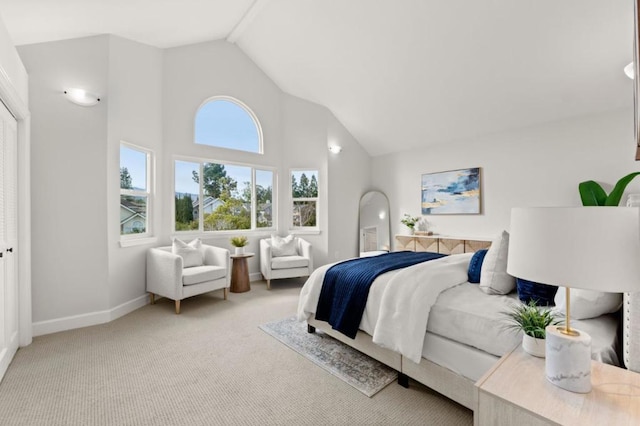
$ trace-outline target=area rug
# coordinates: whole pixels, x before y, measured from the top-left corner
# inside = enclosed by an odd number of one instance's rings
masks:
[[[293,316],[282,320],[269,323],[260,326],[261,329],[314,363],[355,388],[370,398],[397,378],[397,372],[387,366],[331,337],[319,330],[312,334],[307,332],[307,326],[305,322],[298,322]]]

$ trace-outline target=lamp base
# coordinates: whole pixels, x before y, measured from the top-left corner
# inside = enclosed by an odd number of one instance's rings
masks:
[[[548,326],[546,329],[546,358],[545,367],[547,380],[557,386],[566,390],[578,393],[587,393],[591,391],[591,337],[586,333],[581,331],[578,336],[573,336],[562,333],[563,327],[553,326]]]

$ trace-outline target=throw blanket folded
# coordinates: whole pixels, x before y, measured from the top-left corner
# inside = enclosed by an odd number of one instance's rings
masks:
[[[442,254],[426,252],[395,252],[372,257],[354,259],[339,263],[333,266],[326,271],[316,311],[316,319],[329,322],[335,330],[339,331],[351,338],[355,338],[365,309],[370,288],[374,280],[380,275],[389,272],[446,256]]]
[[[372,286],[362,323],[363,330],[374,337],[374,342],[399,353],[418,364],[420,360],[430,311],[440,292],[467,281],[467,270],[472,253],[447,256],[437,260],[421,263],[404,269],[390,272],[377,278]],[[315,269],[301,290],[297,313],[298,321],[304,321],[315,315],[325,273],[332,265],[325,265]]]
[[[428,263],[425,268],[409,268],[398,272],[388,283],[383,292],[379,315],[373,335],[373,342],[381,346],[400,353],[415,363],[420,362],[430,311],[442,291],[467,281],[467,271],[471,254],[463,254],[454,256]]]

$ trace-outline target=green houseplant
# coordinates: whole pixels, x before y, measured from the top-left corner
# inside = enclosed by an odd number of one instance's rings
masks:
[[[532,300],[527,304],[521,303],[515,304],[510,311],[506,312],[507,320],[506,328],[512,330],[523,330],[523,349],[527,352],[535,356],[544,357],[545,339],[546,335],[545,328],[550,325],[556,325],[562,322],[551,309],[537,306],[536,301]]]
[[[620,202],[625,189],[628,185],[640,172],[634,172],[622,177],[616,184],[611,193],[607,195],[601,185],[592,180],[581,182],[578,187],[583,206],[618,206]]]
[[[244,247],[248,244],[248,240],[246,236],[235,236],[231,238],[230,237],[230,241],[231,245],[235,247],[235,254],[243,254],[244,252]]]
[[[420,219],[419,217],[415,217],[411,216],[408,214],[404,214],[404,216],[402,220],[401,218],[401,223],[408,227],[410,230],[412,235],[414,232],[414,228],[416,224]]]

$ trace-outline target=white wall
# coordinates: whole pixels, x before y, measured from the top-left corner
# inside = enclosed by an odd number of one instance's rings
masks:
[[[27,72],[14,46],[4,23],[0,20],[0,69],[7,77],[13,87],[9,90],[15,91],[15,93],[25,105],[28,105],[28,77]]]
[[[538,206],[581,206],[577,185],[580,181],[593,180],[601,183],[607,192],[623,176],[639,169],[638,163],[634,161],[635,147],[633,132],[633,110],[624,109],[597,116],[563,121],[484,137],[451,145],[440,145],[418,150],[376,157],[372,161],[374,184],[388,195],[391,207],[392,233],[405,233],[405,228],[399,223],[403,214],[420,215],[420,174],[472,167],[481,167],[483,213],[479,215],[425,216],[434,232],[451,235],[474,236],[492,236],[509,225],[511,207]],[[628,192],[640,192],[640,178],[629,185]]]
[[[347,130],[333,115],[329,113],[328,138],[328,144],[342,146],[342,151],[338,154],[329,154],[329,186],[328,190],[329,200],[329,261],[335,261],[358,256],[359,252],[359,205],[361,196],[370,189],[371,173],[371,158]]]
[[[22,46],[19,51],[32,77],[30,87],[33,105],[33,155],[31,174],[36,190],[33,195],[34,251],[33,319],[37,326],[35,332],[41,334],[108,321],[145,303],[145,252],[152,245],[167,245],[175,234],[171,228],[173,211],[173,163],[176,156],[199,158],[273,167],[279,174],[278,209],[278,234],[289,232],[289,170],[297,168],[317,169],[320,173],[320,233],[303,236],[314,244],[315,265],[355,255],[357,251],[357,203],[369,180],[369,157],[325,107],[285,94],[237,46],[224,42],[211,42],[163,50],[112,36],[100,36],[80,39]],[[121,140],[153,150],[156,155],[156,195],[152,221],[157,239],[153,242],[131,247],[119,247],[119,145]],[[264,136],[265,153],[261,155],[193,144],[195,112],[204,101],[215,95],[232,96],[247,104],[260,120]],[[70,103],[62,95],[62,89],[77,86],[100,94],[103,100],[96,107],[84,108]],[[229,248],[230,233],[214,237],[196,234],[182,235],[186,240],[200,235],[206,243]],[[258,253],[258,240],[271,233],[249,233],[249,250]],[[340,156],[330,157],[328,141],[339,141],[345,148]],[[257,255],[249,263],[250,271],[256,279],[259,273],[259,259]],[[78,212],[70,220],[69,212]]]
[[[115,36],[110,36],[109,43],[108,99],[107,172],[108,243],[109,263],[108,277],[110,298],[109,307],[113,308],[136,299],[145,294],[145,267],[146,251],[153,243],[122,248],[119,243],[120,239],[119,215],[120,207],[119,168],[119,156],[120,142],[124,141],[153,151],[157,164],[163,164],[162,135],[162,50]],[[161,208],[165,202],[161,191],[155,191],[155,208],[152,213],[150,226],[152,230],[161,230],[161,217],[166,213],[166,209]],[[165,172],[156,173],[156,188],[161,189],[170,180]]]
[[[329,194],[328,150],[327,145],[327,126],[328,112],[326,108],[289,95],[283,95],[282,105],[283,115],[283,141],[281,157],[283,164],[281,175],[282,189],[279,199],[279,230],[281,234],[287,234],[291,220],[289,205],[291,198],[289,192],[289,174],[291,169],[297,169],[318,170],[318,186],[319,208],[317,219],[320,229],[320,233],[316,235],[303,235],[302,237],[310,242],[313,247],[314,266],[326,264],[329,260]]]
[[[38,322],[108,309],[109,303],[107,233],[107,120],[108,98],[91,108],[81,107],[71,103],[62,94],[63,90],[70,87],[85,88],[100,94],[107,94],[109,48],[107,35],[59,42],[37,44],[19,47],[19,52],[30,77],[31,140],[32,224],[32,285],[33,321]]]

